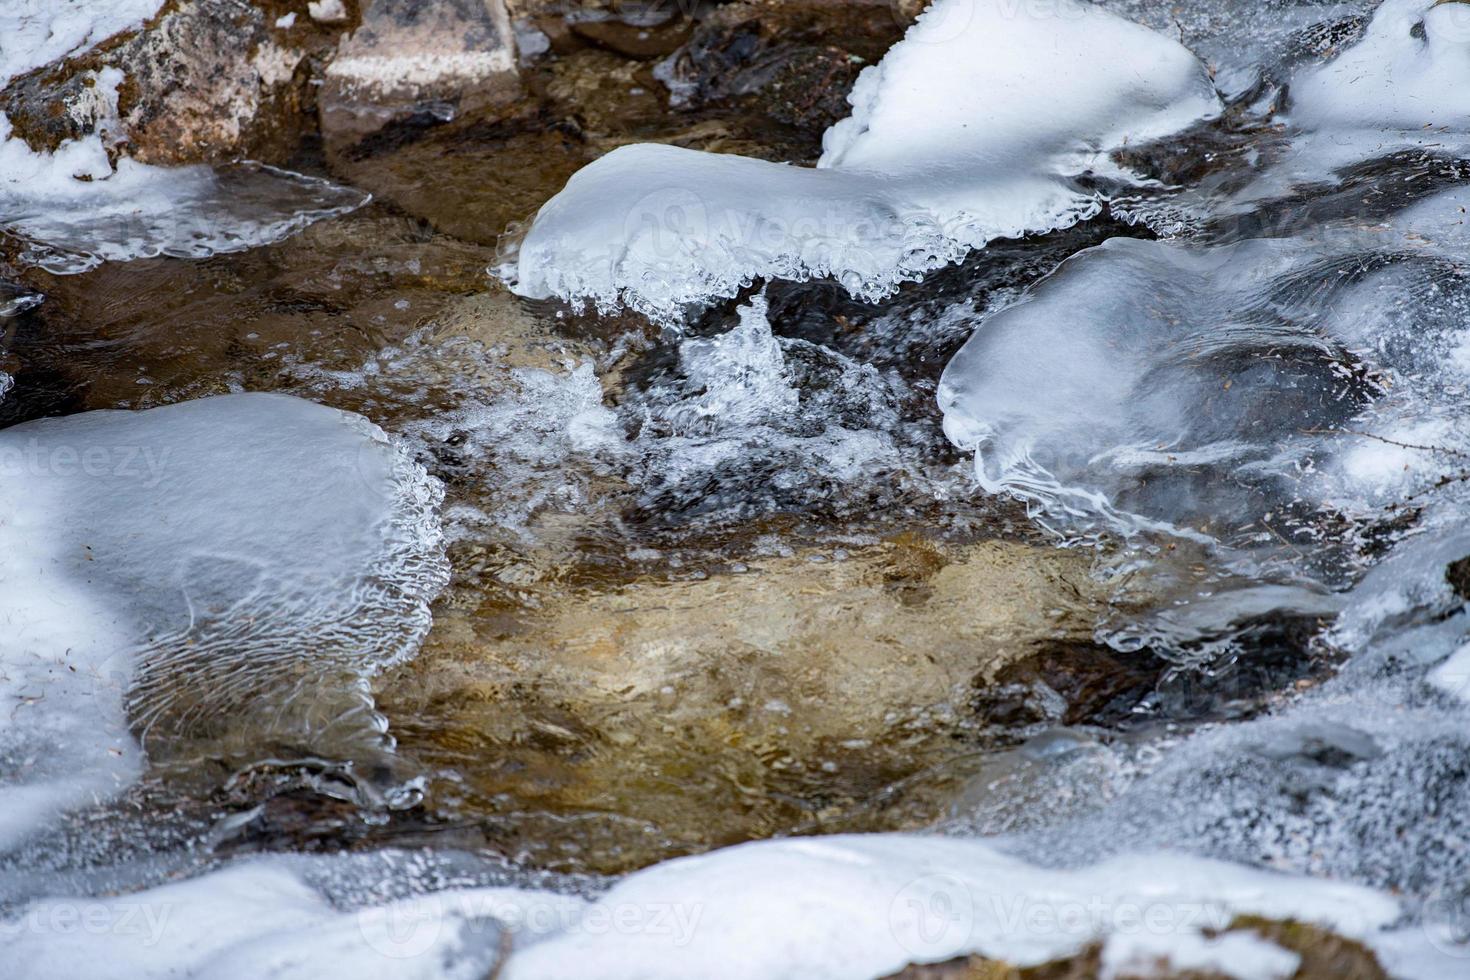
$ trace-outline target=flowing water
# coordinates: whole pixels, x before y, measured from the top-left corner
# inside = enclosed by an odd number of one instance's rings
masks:
[[[22,916],[41,896],[115,894],[163,884],[170,908],[221,901],[265,937],[230,973],[292,955],[291,923],[330,948],[347,912],[464,888],[503,889],[504,908],[434,906],[463,942],[442,975],[481,975],[508,950],[505,922],[532,897],[574,919],[588,897],[678,892],[675,858],[762,839],[881,832],[821,850],[722,851],[688,880],[701,902],[756,882],[806,880],[817,904],[843,890],[842,862],[871,863],[898,894],[942,872],[970,888],[1095,895],[1155,875],[1238,914],[1305,919],[1363,938],[1393,974],[1451,977],[1465,952],[1470,556],[1470,192],[1464,3],[1207,3],[1183,12],[1143,0],[1103,4],[1158,34],[1101,15],[948,0],[935,9],[987,9],[1022,44],[1112,29],[1150,83],[1113,84],[1104,56],[1070,83],[1087,97],[1038,128],[1032,100],[980,135],[913,139],[960,125],[857,84],[854,120],[821,147],[822,109],[765,101],[790,64],[771,54],[757,80],[700,75],[737,48],[717,17],[663,63],[588,49],[543,58],[524,102],[460,118],[412,117],[349,149],[303,144],[290,167],[145,168],[73,148],[108,194],[47,186],[42,165],[0,138],[0,165],[34,175],[0,203],[0,485],[11,503],[0,609],[22,637],[0,652],[0,910]],[[872,952],[820,945],[870,914],[855,896],[845,922],[788,930],[774,973],[807,952],[841,976],[973,952],[1030,964],[1070,950],[991,939]],[[663,974],[655,954],[537,925],[522,975]],[[934,16],[874,77],[901,93],[944,92],[960,68],[933,53],[971,29]],[[828,39],[875,62],[901,32],[891,19],[840,14]],[[808,59],[824,40],[800,4],[773,32]],[[1286,872],[1277,905],[1256,905],[1258,868]],[[740,929],[725,921],[699,955],[728,951]],[[737,905],[766,939],[784,924]],[[995,72],[1062,71],[1015,57]]]

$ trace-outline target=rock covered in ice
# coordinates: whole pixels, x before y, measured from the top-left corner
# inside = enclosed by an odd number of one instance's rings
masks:
[[[273,730],[312,737],[340,724],[348,737],[376,739],[378,721],[354,682],[413,652],[429,625],[427,604],[447,580],[436,515],[441,490],[375,427],[356,416],[286,396],[251,394],[206,399],[140,412],[102,411],[14,426],[0,433],[0,482],[10,509],[0,531],[0,689],[15,709],[0,713],[0,847],[9,847],[50,812],[112,794],[136,775],[142,759],[129,731],[192,734],[245,718],[261,733]],[[311,717],[315,698],[343,713],[326,719]],[[345,702],[321,695],[331,683],[347,688]]]
[[[618,883],[582,915],[590,923],[633,909],[668,909],[665,927],[605,931],[573,927],[515,950],[505,968],[506,978],[594,976],[609,978],[793,976],[839,978],[886,976],[914,962],[931,964],[974,952],[1024,968],[1073,954],[1093,941],[1150,931],[1156,951],[1196,956],[1204,929],[1225,930],[1238,914],[1313,921],[1350,936],[1370,936],[1391,924],[1399,912],[1393,899],[1355,886],[1287,877],[1211,861],[1159,854],[1121,858],[1073,871],[1047,870],[1016,860],[977,840],[876,835],[758,842],[656,866]]]
[[[854,295],[875,299],[995,238],[1061,228],[1098,213],[1106,194],[1082,178],[1129,179],[1107,157],[1111,150],[1169,135],[1217,112],[1220,104],[1202,64],[1176,42],[1086,3],[1069,0],[942,0],[930,8],[879,64],[862,73],[851,95],[852,115],[829,130],[817,170],[648,144],[621,147],[581,171],[539,213],[503,272],[521,295],[595,301],[602,308],[626,304],[658,319],[673,320],[684,305],[733,294],[756,278],[836,277]]]
[[[126,154],[150,164],[171,165],[251,159],[283,162],[314,127],[312,71],[334,49],[341,29],[316,27],[309,19],[282,24],[266,12],[274,5],[237,0],[175,0],[169,3],[96,0],[68,0],[60,5],[77,18],[90,17],[97,26],[80,44],[63,50],[52,44],[37,44],[19,65],[41,71],[19,71],[9,80],[0,67],[0,109],[35,150],[49,150],[94,131],[80,110],[94,96],[94,77],[100,72],[120,72],[128,78],[118,103],[114,138],[126,138]],[[20,32],[45,30],[52,13],[22,9]],[[110,32],[123,32],[98,49],[91,49]]]
[[[1249,931],[1230,928],[1242,914],[1310,923],[1395,953],[1400,976],[1450,976],[1455,963],[1411,929],[1392,929],[1401,909],[1393,898],[1359,886],[1276,874],[1213,861],[1165,854],[1134,855],[1070,871],[1045,869],[1005,855],[981,841],[898,835],[872,835],[758,842],[665,863],[631,875],[591,902],[574,896],[514,887],[477,887],[427,893],[338,911],[307,880],[313,867],[329,868],[335,858],[254,860],[188,881],[105,899],[46,898],[22,907],[0,929],[36,980],[88,975],[100,978],[318,976],[570,978],[801,977],[842,980],[888,975],[912,963],[938,962],[974,952],[1022,968],[1073,955],[1094,941],[1104,942],[1104,960],[1123,969],[1145,955],[1185,970],[1206,967],[1251,980],[1289,975],[1296,956]]]
[[[1375,12],[1363,38],[1323,65],[1310,67],[1294,76],[1290,88],[1292,121],[1307,129],[1346,128],[1403,130],[1448,129],[1463,132],[1470,128],[1470,4],[1459,0],[1385,0]]]
[[[163,6],[164,0],[8,0],[0,16],[0,89],[13,78],[39,67],[88,49],[116,34],[135,28],[151,17]]]
[[[1290,549],[1310,550],[1319,538],[1291,521],[1317,509],[1366,518],[1447,473],[1470,437],[1454,409],[1470,378],[1457,352],[1470,344],[1464,325],[1470,299],[1458,256],[1466,238],[1465,191],[1452,188],[1376,225],[1349,219],[1308,228],[1295,236],[1208,247],[1117,238],[1071,258],[1023,300],[987,319],[945,370],[939,396],[950,438],[977,452],[977,472],[986,489],[1025,496],[1061,518],[1102,518],[1118,528],[1165,527],[1218,540],[1273,545],[1291,535]]]

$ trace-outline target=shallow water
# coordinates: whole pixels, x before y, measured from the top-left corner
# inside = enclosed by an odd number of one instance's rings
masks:
[[[321,453],[355,459],[350,487],[303,464],[262,484],[258,500],[309,498],[324,516],[271,544],[278,569],[237,541],[196,546],[230,554],[198,581],[228,597],[244,565],[288,587],[244,606],[159,585],[123,677],[108,731],[135,772],[68,806],[0,856],[0,908],[44,895],[130,891],[272,851],[294,856],[249,872],[291,901],[302,875],[340,910],[457,887],[517,886],[594,897],[624,873],[747,841],[858,832],[925,831],[987,840],[1037,866],[1075,868],[1115,855],[1164,850],[1370,886],[1403,899],[1374,929],[1427,916],[1436,950],[1461,953],[1466,780],[1460,647],[1466,638],[1466,394],[1470,386],[1462,102],[1427,136],[1370,99],[1352,127],[1324,88],[1315,113],[1292,114],[1288,83],[1372,36],[1364,5],[1271,4],[1267,15],[1224,0],[1177,16],[1149,3],[1104,4],[1180,39],[1206,60],[1225,110],[1159,142],[1122,145],[1097,172],[1047,174],[1106,211],[1065,228],[992,240],[913,282],[871,291],[825,277],[749,282],[726,276],[704,301],[639,313],[518,295],[498,278],[529,233],[522,223],[582,166],[639,139],[773,160],[817,160],[823,111],[770,113],[770,89],[727,91],[700,73],[729,55],[730,27],[711,19],[675,65],[585,48],[538,62],[521,104],[462,118],[416,115],[355,146],[301,147],[297,175],[233,200],[253,227],[177,245],[78,206],[0,217],[0,421],[6,426],[106,409],[144,410],[243,392],[278,392],[363,416],[392,439],[391,480],[356,443]],[[389,525],[373,493],[437,519],[399,574],[370,561],[321,585],[321,596],[392,596],[342,616],[296,609],[332,553]],[[877,57],[898,32],[890,21],[843,20],[833,42]],[[0,787],[47,776],[34,744],[3,742]],[[81,594],[90,602],[154,572],[105,562]],[[210,477],[254,501],[269,451],[241,472]],[[821,40],[803,14],[781,29],[805,52]],[[122,520],[84,547],[118,534],[182,549]],[[467,962],[495,960],[499,939],[478,932]],[[211,187],[260,175],[195,173]]]

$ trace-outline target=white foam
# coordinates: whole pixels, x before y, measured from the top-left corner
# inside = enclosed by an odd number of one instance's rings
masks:
[[[942,0],[928,9],[881,63],[864,71],[850,96],[854,114],[829,130],[817,170],[646,143],[619,148],[579,172],[542,208],[503,273],[521,295],[592,301],[605,310],[624,304],[669,322],[688,304],[732,295],[756,278],[834,277],[854,295],[874,300],[994,239],[1064,227],[1097,214],[1106,194],[1077,180],[1089,174],[1127,181],[1107,156],[1112,149],[1169,135],[1219,111],[1219,101],[1201,64],[1177,42],[1076,0]]]
[[[300,674],[303,661],[327,684],[342,675],[362,677],[412,653],[429,626],[428,602],[447,579],[434,511],[441,490],[374,427],[358,417],[280,395],[236,395],[190,402],[136,413],[104,411],[18,425],[0,432],[0,488],[11,509],[0,529],[0,664],[7,710],[0,713],[0,849],[11,847],[54,812],[113,794],[138,774],[142,757],[129,728],[183,733],[192,725],[263,712],[273,725],[291,726],[292,704],[309,713],[318,689]],[[378,737],[370,703],[330,721]]]

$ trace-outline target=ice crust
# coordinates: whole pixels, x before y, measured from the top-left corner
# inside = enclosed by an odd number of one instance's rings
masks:
[[[63,274],[84,273],[103,262],[165,256],[196,258],[244,250],[278,241],[319,220],[351,212],[367,202],[369,195],[322,180],[259,164],[241,163],[214,169],[203,166],[168,168],[142,164],[127,158],[111,163],[101,134],[65,142],[54,154],[36,152],[11,134],[11,123],[0,113],[0,227],[22,239],[21,261]]]
[[[1426,129],[1465,132],[1470,123],[1470,4],[1457,1],[1438,3],[1434,0],[1386,0],[1375,11],[1362,39],[1331,60],[1298,73],[1291,83],[1291,119],[1307,129],[1348,128],[1406,131]]]
[[[1225,931],[1240,914],[1310,922],[1419,960],[1404,976],[1449,976],[1434,969],[1455,964],[1410,930],[1396,929],[1401,907],[1393,898],[1358,886],[1300,878],[1169,854],[1132,855],[1069,871],[1050,870],[1006,856],[984,842],[893,834],[758,842],[668,863],[631,875],[591,901],[560,893],[509,887],[455,889],[338,911],[304,881],[303,867],[330,866],[334,858],[255,860],[187,882],[96,901],[37,900],[0,926],[17,934],[11,950],[31,964],[36,980],[85,975],[143,980],[150,977],[474,977],[490,973],[502,949],[510,950],[497,975],[512,978],[810,977],[859,980],[975,952],[1023,967],[1074,954],[1093,941],[1104,942],[1104,963],[1122,967],[1144,951],[1184,969],[1208,965],[1245,980],[1288,975],[1296,956],[1245,931],[1207,939],[1206,930]],[[57,928],[57,909],[78,906],[96,922],[121,923],[126,909],[141,910],[130,930]]]
[[[864,71],[849,97],[854,113],[827,132],[817,169],[649,144],[621,147],[582,170],[538,214],[502,272],[521,295],[594,302],[602,310],[625,304],[655,319],[674,321],[686,305],[734,295],[755,279],[833,277],[856,296],[874,300],[994,239],[1065,227],[1099,213],[1110,183],[1131,182],[1109,159],[1110,150],[1167,136],[1219,112],[1219,101],[1201,63],[1175,41],[1075,0],[942,0],[928,9],[879,64]]]
[[[1277,543],[1265,519],[1274,513],[1284,522],[1326,511],[1366,518],[1429,482],[1451,462],[1470,436],[1454,407],[1470,379],[1454,354],[1466,343],[1465,314],[1470,302],[1458,264],[1467,239],[1465,190],[1452,187],[1376,224],[1344,219],[1289,236],[1210,247],[1116,238],[1071,258],[1023,300],[987,319],[945,370],[939,396],[950,438],[977,453],[977,475],[987,491],[1016,493],[1063,521],[1098,521],[1124,532],[1159,529],[1244,545]],[[1293,547],[1310,549],[1314,539],[1291,530]]]
[[[251,394],[212,398],[140,412],[102,411],[15,426],[0,432],[0,482],[10,510],[0,529],[0,656],[8,711],[0,714],[0,850],[12,846],[51,813],[115,793],[137,775],[143,758],[131,732],[185,737],[244,722],[259,737],[325,739],[334,725],[359,738],[378,739],[381,725],[360,685],[362,678],[412,653],[429,626],[428,603],[447,580],[435,510],[442,491],[374,426],[355,416],[282,395]],[[317,702],[335,712],[325,720],[311,715]]]

